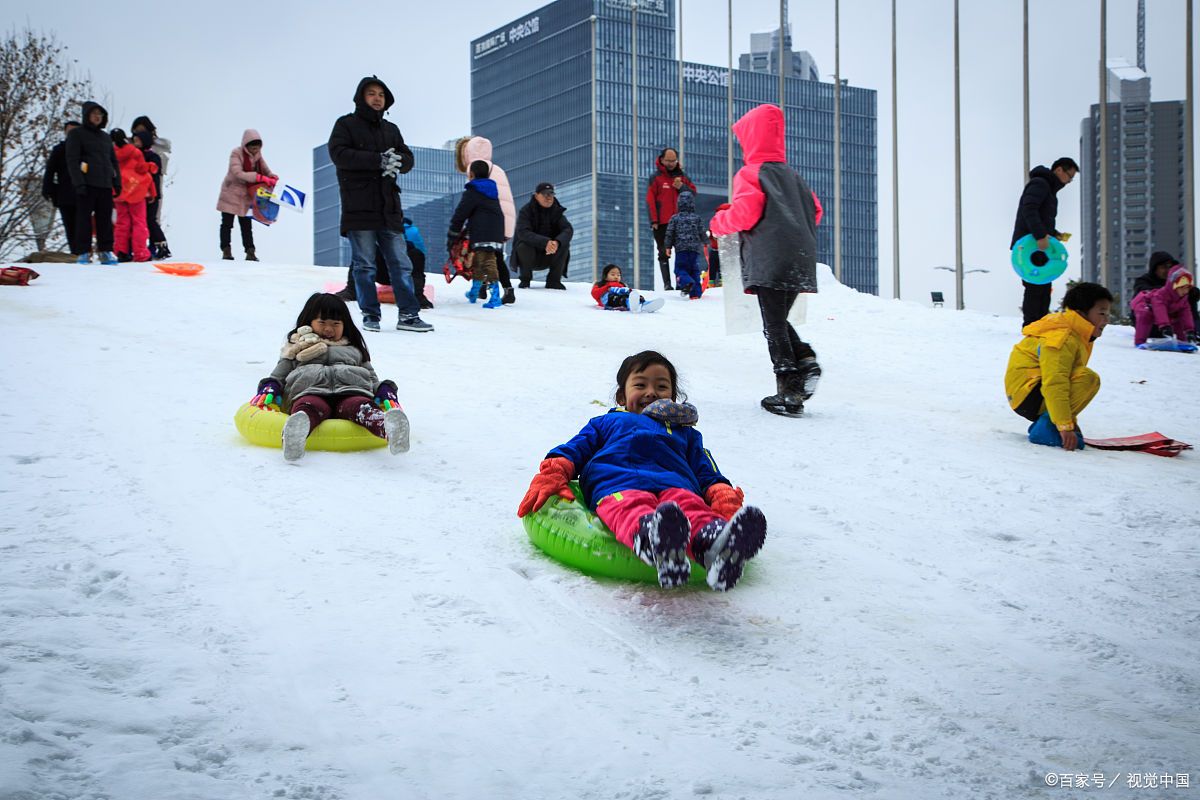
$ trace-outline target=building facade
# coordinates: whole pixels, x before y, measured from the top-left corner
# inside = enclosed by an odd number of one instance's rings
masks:
[[[607,262],[620,264],[632,275],[633,213],[640,214],[637,285],[652,288],[656,261],[644,195],[658,154],[664,147],[680,147],[683,166],[698,188],[698,211],[709,215],[728,195],[728,68],[684,62],[684,141],[679,143],[679,89],[674,0],[643,0],[637,3],[637,156],[633,155],[633,14],[629,0],[556,0],[470,42],[473,133],[492,139],[496,161],[507,169],[519,207],[539,182],[552,181],[576,231],[571,250],[571,278],[582,279]],[[875,91],[842,85],[842,246],[844,282],[863,292],[878,293]],[[801,172],[829,210],[833,197],[833,84],[789,76],[785,86],[788,162]],[[779,102],[779,75],[737,69],[732,73],[735,119],[758,104]],[[833,254],[831,215],[819,229],[819,258],[829,264]],[[733,171],[743,164],[735,146]]]
[[[1163,249],[1182,259],[1185,248],[1184,196],[1186,175],[1184,167],[1184,103],[1177,101],[1151,102],[1151,78],[1143,71],[1119,58],[1108,61],[1107,80],[1107,158],[1110,225],[1107,232],[1108,288],[1116,294],[1118,313],[1126,317],[1134,279],[1147,271],[1150,253]],[[1095,104],[1081,126],[1081,156],[1082,276],[1085,281],[1100,281],[1099,104]]]

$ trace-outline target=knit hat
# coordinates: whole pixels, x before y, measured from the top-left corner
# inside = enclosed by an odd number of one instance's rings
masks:
[[[1149,269],[1152,271],[1161,265],[1165,264],[1169,266],[1174,266],[1179,263],[1171,254],[1165,251],[1156,251],[1150,256],[1149,263]]]
[[[1167,284],[1173,289],[1178,289],[1182,287],[1189,287],[1194,285],[1194,279],[1191,273],[1183,266],[1178,266],[1169,273]]]

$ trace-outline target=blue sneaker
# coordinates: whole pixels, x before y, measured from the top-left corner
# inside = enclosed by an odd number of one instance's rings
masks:
[[[1033,423],[1028,427],[1028,438],[1031,443],[1054,447],[1062,447],[1062,437],[1046,411]]]
[[[396,326],[397,330],[416,332],[429,332],[435,329],[432,325],[420,319],[418,315],[399,319]]]
[[[365,317],[363,320],[363,328],[365,331],[380,332],[380,320],[372,317]]]
[[[110,266],[117,265],[120,263],[118,258],[110,251],[105,251],[99,254],[100,264]]]
[[[76,263],[79,264],[91,264],[91,257],[90,253],[86,253],[78,256]]]

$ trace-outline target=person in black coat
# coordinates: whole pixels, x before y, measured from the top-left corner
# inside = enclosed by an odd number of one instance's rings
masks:
[[[1026,185],[1019,201],[1010,249],[1024,236],[1032,234],[1037,241],[1039,249],[1045,250],[1048,246],[1048,237],[1060,238],[1060,232],[1055,228],[1058,203],[1057,192],[1071,182],[1079,170],[1078,164],[1068,156],[1056,160],[1050,169],[1040,165],[1030,171],[1030,179]],[[1023,281],[1024,295],[1022,306],[1023,318],[1022,328],[1050,313],[1051,284],[1033,284]]]
[[[112,253],[114,239],[112,218],[114,207],[114,196],[121,192],[121,179],[112,139],[104,129],[108,120],[107,110],[95,102],[87,101],[82,104],[82,125],[73,129],[68,133],[65,144],[66,165],[76,197],[76,232],[71,251],[80,257],[80,263],[88,263],[92,239],[92,222],[95,217],[96,249],[100,253],[102,263],[117,263]]]
[[[468,170],[469,182],[465,185],[463,194],[450,221],[447,237],[447,249],[452,257],[464,235],[469,237],[473,283],[466,296],[472,304],[481,296],[484,284],[490,284],[491,296],[483,308],[495,308],[503,305],[499,280],[497,254],[503,252],[505,239],[504,218],[499,201],[497,182],[490,178],[490,165],[487,161],[477,160],[470,163]]]
[[[77,233],[75,224],[76,208],[76,196],[66,164],[66,141],[55,144],[48,157],[43,177],[42,196],[59,210],[60,215],[70,252],[75,253],[76,249],[74,244]],[[76,121],[70,121],[64,124],[64,131],[67,135],[74,128],[79,127],[80,123]]]
[[[515,240],[514,253],[520,269],[520,279],[519,288],[529,288],[533,269],[549,269],[545,287],[551,289],[565,289],[562,282],[569,256],[569,246],[573,233],[573,227],[565,216],[565,208],[557,201],[553,184],[545,182],[538,184],[530,200],[519,212],[514,235]]]
[[[412,278],[412,265],[406,252],[400,191],[394,176],[410,171],[414,163],[413,153],[406,145],[397,126],[382,117],[395,101],[394,95],[377,76],[361,79],[354,96],[355,111],[339,118],[335,123],[328,142],[329,155],[336,168],[341,202],[341,234],[350,240],[355,291],[366,331],[379,331],[381,312],[375,284],[375,259],[377,251],[382,251],[392,284],[399,313],[397,329],[420,332],[431,331],[433,327],[421,320]]]

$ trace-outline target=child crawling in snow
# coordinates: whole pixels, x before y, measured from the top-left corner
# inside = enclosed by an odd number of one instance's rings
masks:
[[[689,555],[706,569],[707,584],[720,592],[735,586],[746,562],[757,554],[766,539],[766,519],[758,508],[742,505],[744,495],[721,474],[695,426],[697,419],[696,407],[678,400],[678,379],[674,365],[657,351],[644,351],[626,358],[618,369],[616,399],[621,406],[589,421],[572,440],[549,451],[521,503],[517,514],[522,517],[540,508],[552,496],[574,499],[567,482],[578,475],[585,500],[621,543],[656,569],[662,588],[687,584],[690,575]]]
[[[409,421],[398,403],[396,384],[389,380],[380,382],[370,362],[369,351],[343,300],[332,294],[315,293],[309,297],[282,349],[280,359],[270,376],[261,380],[252,404],[262,408],[273,405],[291,409],[283,428],[282,444],[285,461],[296,461],[304,455],[307,437],[323,421],[330,418],[350,420],[387,441],[392,455],[409,450]]]

